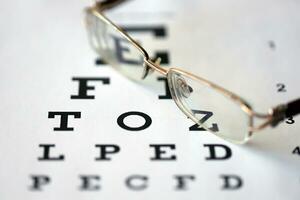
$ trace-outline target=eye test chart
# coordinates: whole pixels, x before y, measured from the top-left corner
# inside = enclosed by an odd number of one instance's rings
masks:
[[[33,199],[191,199],[300,199],[300,117],[288,118],[275,128],[268,128],[258,132],[250,142],[244,145],[236,145],[217,137],[194,124],[176,106],[170,95],[165,77],[154,72],[149,79],[150,84],[131,81],[110,67],[93,51],[89,45],[84,23],[84,8],[92,5],[93,1],[1,1],[0,88],[1,92],[0,117],[0,200]],[[106,13],[113,22],[122,27],[146,49],[153,58],[160,57],[162,66],[182,68],[235,92],[248,101],[256,111],[266,113],[270,107],[299,98],[300,52],[300,2],[292,0],[266,0],[260,1],[232,0],[224,1],[170,0],[160,1],[132,0]]]

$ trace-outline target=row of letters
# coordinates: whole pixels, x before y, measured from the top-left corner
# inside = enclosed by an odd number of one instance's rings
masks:
[[[103,183],[106,180],[101,176],[97,174],[79,174],[78,177],[78,189],[82,191],[98,191],[105,190],[105,185],[103,188]],[[196,175],[192,174],[174,174],[169,182],[170,182],[171,188],[178,191],[188,191],[192,188],[195,188],[197,185],[197,179]],[[123,185],[128,189],[134,191],[143,191],[150,187],[151,181],[150,176],[143,174],[134,174],[126,177],[124,179]],[[238,190],[242,188],[244,182],[241,176],[231,174],[222,174],[218,176],[220,181],[215,185],[216,189],[227,190]],[[51,190],[51,183],[56,181],[52,176],[44,174],[30,174],[30,183],[29,189],[32,191],[47,191]],[[65,184],[66,183],[58,182],[61,184]],[[156,186],[161,187],[162,186]]]

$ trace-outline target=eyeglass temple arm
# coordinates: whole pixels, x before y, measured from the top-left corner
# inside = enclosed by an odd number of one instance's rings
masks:
[[[117,6],[122,3],[126,1],[127,0],[96,0],[96,4],[95,4],[98,9],[102,11],[105,10],[110,9]]]
[[[276,107],[272,109],[272,120],[270,125],[273,127],[277,126],[277,125],[281,122],[287,117],[292,117],[298,115],[300,112],[300,98],[297,99],[292,101],[287,103],[288,104],[281,104]]]

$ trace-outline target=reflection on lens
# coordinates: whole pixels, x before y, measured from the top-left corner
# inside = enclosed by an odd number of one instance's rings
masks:
[[[118,31],[111,25],[107,23],[102,19],[96,16],[91,12],[87,12],[86,21],[88,28],[89,39],[92,46],[105,62],[112,66],[116,69],[123,73],[130,78],[136,80],[141,80],[143,75],[143,56],[141,52],[131,43]]]
[[[209,86],[206,82],[201,79],[197,79],[183,73],[178,70],[171,69],[168,74],[168,80],[172,96],[176,103],[185,114],[202,127],[225,139],[236,142],[243,142],[248,138],[249,132],[248,127],[250,122],[250,118],[241,108],[239,104],[217,89]]]

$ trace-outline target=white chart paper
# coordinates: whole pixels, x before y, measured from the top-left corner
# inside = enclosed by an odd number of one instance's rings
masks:
[[[154,74],[152,86],[131,81],[101,61],[89,45],[84,23],[84,8],[92,5],[90,1],[23,1],[18,0],[0,2],[0,21],[1,25],[0,40],[0,99],[0,200],[35,199],[53,200],[62,199],[192,199],[300,199],[300,117],[288,119],[274,129],[268,128],[260,132],[246,145],[234,145],[203,130],[193,131],[188,130],[193,124],[176,106],[173,100],[167,98],[166,84],[159,74]],[[233,91],[249,101],[256,111],[266,113],[269,108],[299,97],[300,53],[300,2],[292,0],[265,0],[261,1],[231,0],[226,1],[206,0],[201,1],[193,0],[184,1],[174,0],[132,0],[106,13],[113,21],[123,27],[146,48],[152,56],[159,55],[163,57],[163,66],[183,68]],[[91,99],[76,99],[79,93],[79,81],[87,78],[97,79],[88,83],[92,88],[85,95],[95,97]],[[61,118],[56,112],[71,112],[72,116],[68,117],[69,130],[61,131],[54,129],[61,126]],[[120,125],[120,119],[124,116],[123,125],[134,127],[147,126],[144,130],[130,131]],[[100,152],[102,147],[108,151],[106,160]],[[47,150],[52,160],[44,158]],[[160,155],[155,154],[161,149]]]

